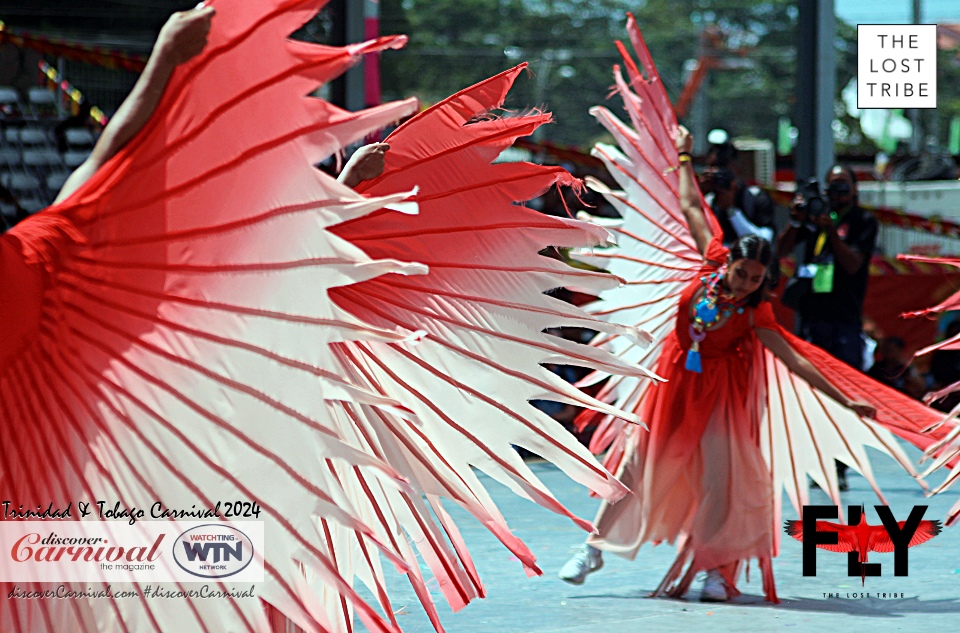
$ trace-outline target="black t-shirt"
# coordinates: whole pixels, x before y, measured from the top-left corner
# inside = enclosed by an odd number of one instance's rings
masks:
[[[879,226],[877,220],[864,209],[854,206],[840,218],[837,224],[837,232],[844,243],[864,255],[860,268],[853,274],[848,274],[835,259],[827,238],[820,255],[814,255],[818,233],[805,225],[798,230],[797,242],[804,245],[804,264],[814,263],[821,265],[832,263],[834,267],[832,292],[821,293],[808,292],[799,303],[799,315],[806,321],[818,321],[860,324],[869,271],[870,259],[874,250]]]

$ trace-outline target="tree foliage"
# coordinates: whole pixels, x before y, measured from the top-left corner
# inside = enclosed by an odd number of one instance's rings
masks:
[[[385,97],[394,98],[415,95],[430,104],[462,88],[524,61],[528,62],[530,73],[518,82],[505,107],[520,109],[542,107],[554,113],[559,124],[542,129],[539,137],[566,144],[588,145],[600,132],[587,113],[588,107],[605,98],[612,83],[610,69],[618,57],[612,41],[625,37],[625,12],[633,3],[620,0],[404,0],[382,0],[381,5],[381,30],[386,33],[405,32],[411,36],[406,49],[383,55],[383,87]]]
[[[625,12],[633,11],[672,99],[682,91],[685,63],[701,54],[700,32],[707,27],[717,28],[726,47],[744,49],[739,70],[715,71],[705,88],[709,105],[708,119],[711,127],[724,127],[736,135],[775,136],[778,117],[791,114],[796,16],[795,6],[785,0],[748,4],[733,0],[647,0],[641,3],[618,0],[382,0],[381,27],[384,32],[407,32],[411,38],[406,50],[383,56],[384,95],[394,98],[413,94],[431,102],[524,60],[530,62],[531,78],[517,86],[508,105],[519,108],[542,106],[553,112],[559,124],[543,131],[544,139],[586,147],[602,133],[587,113],[590,107],[605,100],[612,84],[611,66],[619,61],[613,40],[625,38]]]
[[[689,61],[714,56],[724,68],[712,70],[702,89],[706,101],[705,128],[723,127],[736,137],[776,138],[780,117],[795,120],[796,92],[808,88],[796,85],[798,8],[794,0],[769,0],[749,3],[734,0],[381,0],[381,30],[385,33],[408,33],[411,41],[405,49],[382,56],[384,97],[397,98],[414,95],[430,103],[525,60],[530,64],[530,75],[516,86],[506,107],[520,109],[542,107],[553,112],[558,124],[542,130],[540,139],[586,148],[603,134],[587,112],[592,105],[605,102],[613,82],[611,68],[619,59],[613,40],[625,39],[625,12],[633,11],[672,100],[680,95]],[[856,28],[838,20],[836,37],[838,150],[872,151],[875,145],[860,133],[859,122],[846,111],[839,94],[856,75]],[[947,55],[940,62],[941,110],[960,111],[960,67]],[[940,135],[945,143],[948,118],[941,116]]]

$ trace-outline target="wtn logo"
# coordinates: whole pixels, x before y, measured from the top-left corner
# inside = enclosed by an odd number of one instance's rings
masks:
[[[926,542],[941,532],[940,521],[921,520],[928,506],[914,506],[907,520],[898,522],[888,506],[874,506],[883,524],[874,526],[867,524],[863,506],[848,506],[848,525],[817,520],[823,518],[838,518],[838,506],[803,505],[803,520],[789,520],[785,522],[785,532],[803,543],[803,576],[816,576],[816,548],[842,553],[848,553],[848,576],[860,576],[864,585],[866,576],[881,576],[881,564],[867,562],[869,552],[894,552],[894,576],[908,576],[908,548]]]
[[[206,578],[222,578],[234,575],[248,566],[254,558],[254,550],[253,543],[247,535],[237,529],[222,523],[215,523],[196,526],[182,533],[177,540],[173,552],[176,563],[185,571],[195,576]]]
[[[193,562],[199,559],[204,562],[220,563],[221,558],[225,561],[229,561],[231,557],[237,560],[243,560],[243,541],[238,541],[233,548],[228,543],[190,543],[186,541],[181,541],[184,548],[187,560]],[[207,557],[212,551],[212,561]]]

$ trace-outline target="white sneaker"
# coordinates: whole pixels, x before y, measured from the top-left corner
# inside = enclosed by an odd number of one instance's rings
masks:
[[[718,569],[712,569],[707,572],[707,576],[702,587],[700,598],[700,602],[725,602],[728,600],[726,588],[726,583]]]
[[[568,560],[560,570],[558,575],[560,579],[570,584],[579,585],[583,584],[587,575],[602,568],[603,564],[602,556],[600,550],[589,545],[584,544],[575,555]]]

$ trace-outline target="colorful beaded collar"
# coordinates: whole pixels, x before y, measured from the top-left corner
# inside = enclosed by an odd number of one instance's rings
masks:
[[[705,339],[708,329],[722,319],[728,318],[733,312],[743,313],[746,299],[738,300],[731,295],[722,293],[722,281],[726,270],[725,266],[709,276],[701,278],[701,283],[706,287],[706,291],[695,305],[694,312],[689,328],[689,332],[692,343],[686,358],[686,369],[698,373],[702,373],[702,367],[699,349],[699,344]]]

